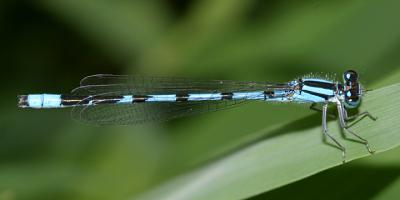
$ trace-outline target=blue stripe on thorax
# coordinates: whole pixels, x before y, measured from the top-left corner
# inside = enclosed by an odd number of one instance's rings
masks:
[[[322,97],[311,94],[304,92],[296,91],[292,97],[293,101],[301,103],[322,103],[326,101],[326,99]]]
[[[306,78],[308,79],[303,79],[303,83],[312,82],[314,82],[314,84],[308,84],[310,85],[305,84],[301,87],[301,91],[297,90],[295,92],[291,98],[296,102],[303,103],[320,103],[324,102],[329,98],[335,95],[335,91],[333,88],[335,87],[334,83],[331,81],[326,80],[322,79],[310,78]],[[318,87],[318,83],[321,83],[321,87]],[[331,86],[332,89],[327,89]]]
[[[301,89],[303,90],[298,95],[303,95],[302,99],[308,99],[311,101],[321,101],[321,98],[325,100],[323,97],[329,98],[335,95],[335,84],[331,81],[326,80],[322,79],[310,78],[306,78],[308,79],[303,79],[304,84]],[[305,92],[310,92],[307,94],[302,94]],[[313,84],[309,83],[313,81]]]
[[[324,95],[329,96],[333,96],[335,94],[334,90],[321,88],[317,87],[307,86],[303,86],[302,89],[304,91],[308,91]]]

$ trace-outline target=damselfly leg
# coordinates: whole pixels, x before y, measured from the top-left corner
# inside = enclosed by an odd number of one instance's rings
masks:
[[[339,123],[341,127],[345,132],[349,133],[359,139],[366,147],[369,153],[374,153],[374,151],[370,148],[369,143],[369,142],[365,139],[348,128],[347,124],[345,120],[346,118],[348,119],[346,110],[345,109],[343,105],[342,105],[340,101],[337,101],[337,107],[339,119]]]
[[[343,109],[344,113],[344,120],[346,121],[350,121],[355,119],[360,118],[361,121],[364,117],[368,117],[374,121],[378,120],[376,119],[378,118],[372,115],[367,111],[360,113],[350,116],[348,116],[347,110]]]
[[[330,139],[335,143],[337,148],[339,148],[342,152],[342,159],[343,163],[345,163],[346,157],[346,151],[345,147],[336,140],[333,136],[328,133],[327,124],[327,118],[328,104],[324,104],[322,108],[322,127],[324,136]]]

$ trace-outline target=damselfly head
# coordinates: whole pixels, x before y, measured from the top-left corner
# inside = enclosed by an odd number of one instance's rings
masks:
[[[358,81],[358,74],[353,70],[347,70],[343,75],[344,85],[343,90],[344,100],[344,104],[346,108],[354,108],[358,107],[361,101],[362,89],[362,88]]]

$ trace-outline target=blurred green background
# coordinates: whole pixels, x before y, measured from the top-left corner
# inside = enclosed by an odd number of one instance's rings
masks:
[[[250,138],[257,130],[304,117],[313,113],[305,107],[299,106],[256,103],[229,110],[176,120],[167,123],[124,127],[92,127],[69,119],[69,110],[23,110],[16,107],[16,95],[31,93],[67,93],[78,85],[80,79],[87,75],[99,73],[159,75],[214,79],[288,81],[298,76],[312,72],[324,72],[340,74],[349,67],[359,71],[363,83],[370,88],[387,85],[391,74],[399,72],[400,60],[400,1],[392,0],[319,1],[315,0],[295,1],[229,0],[207,0],[91,1],[46,0],[25,2],[8,0],[0,2],[2,87],[0,130],[0,199],[125,199],[134,197],[176,176],[197,168],[228,153]],[[363,199],[374,197],[391,199],[397,196],[396,184],[400,187],[400,160],[396,149],[386,153],[335,168],[301,181],[255,197],[256,199],[292,197],[307,198],[334,193],[331,198],[352,197]],[[319,127],[320,121],[308,123]]]

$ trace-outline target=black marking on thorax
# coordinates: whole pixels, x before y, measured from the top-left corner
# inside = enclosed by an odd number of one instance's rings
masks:
[[[301,79],[299,79],[299,83],[300,89],[300,96],[302,92],[303,92],[316,96],[323,98],[326,100],[327,100],[334,95],[327,95],[303,89],[304,86],[315,87],[321,88],[324,89],[332,90],[336,92],[337,91],[337,87],[336,84],[332,83],[323,82],[317,81],[313,81],[307,80],[305,81]]]
[[[302,86],[306,85],[306,86],[322,88],[323,89],[327,89],[336,91],[337,87],[336,89],[336,84],[332,83],[322,82],[316,81],[312,81],[306,80],[308,81],[302,81]]]

